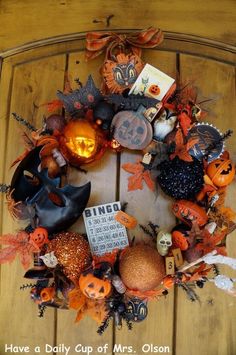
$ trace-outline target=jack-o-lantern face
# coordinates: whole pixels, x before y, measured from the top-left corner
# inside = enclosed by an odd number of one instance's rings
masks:
[[[34,231],[35,232],[30,233],[30,240],[32,241],[40,248],[45,244],[47,244],[49,242],[48,237],[48,233],[46,229],[41,227],[37,227]]]
[[[155,96],[159,95],[160,93],[160,89],[158,85],[154,85],[154,84],[150,86],[148,90],[149,93]]]
[[[115,61],[111,60],[106,60],[102,68],[102,74],[107,87],[111,93],[122,93],[124,90],[132,87],[143,67],[143,64],[139,56],[133,55],[126,55],[123,53],[117,55]]]
[[[130,149],[139,150],[143,149],[150,143],[152,139],[153,131],[151,124],[145,118],[142,114],[143,110],[144,110],[142,106],[136,111],[122,111],[116,114],[113,119],[112,124],[114,128],[114,137],[122,146]]]
[[[207,169],[207,174],[215,185],[219,187],[225,186],[230,184],[232,181],[235,175],[235,168],[231,160],[220,158],[222,159],[217,159],[210,163]]]
[[[81,290],[86,297],[93,299],[102,299],[109,295],[109,294],[111,290],[111,284],[109,280],[103,280],[94,276],[93,273],[89,273],[86,275],[80,275],[79,284]]]
[[[101,157],[105,150],[103,142],[104,142],[104,134],[102,130],[95,126],[90,122],[85,119],[79,119],[75,120],[71,120],[66,126],[63,132],[63,137],[61,137],[61,150],[63,154],[72,165],[78,166],[89,163]]]
[[[172,210],[175,216],[183,222],[192,227],[192,223],[195,223],[201,226],[205,225],[207,223],[208,217],[205,210],[195,203],[187,200],[179,200],[174,203],[172,207]]]

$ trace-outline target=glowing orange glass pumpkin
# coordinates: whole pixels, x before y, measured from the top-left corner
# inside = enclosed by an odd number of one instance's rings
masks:
[[[42,227],[38,227],[33,231],[35,232],[30,233],[30,240],[32,241],[40,248],[45,244],[49,243],[48,237],[48,233],[46,229]]]
[[[231,160],[229,159],[225,159],[221,158],[215,160],[211,163],[209,165],[207,169],[207,174],[210,178],[212,180],[213,184],[219,187],[225,186],[230,184],[233,180],[235,175],[235,168]]]
[[[187,200],[179,200],[173,204],[172,209],[173,212],[176,217],[188,225],[191,226],[193,222],[197,223],[200,227],[206,224],[208,220],[208,217],[206,211],[198,205],[197,204]]]
[[[100,158],[103,154],[105,150],[104,139],[104,135],[100,128],[99,128],[91,122],[85,119],[78,119],[76,120],[71,120],[66,126],[63,132],[63,136],[61,139],[61,150],[66,159],[74,166],[78,166],[89,163],[95,160]]]
[[[86,297],[93,299],[102,299],[109,295],[111,290],[111,284],[109,280],[105,280],[98,278],[93,275],[93,273],[89,273],[85,275],[81,274],[79,280],[79,285],[81,290]]]

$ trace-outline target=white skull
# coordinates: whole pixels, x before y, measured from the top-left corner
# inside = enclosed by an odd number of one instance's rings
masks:
[[[58,263],[58,261],[54,253],[54,251],[51,252],[46,254],[42,256],[40,256],[40,259],[42,259],[45,265],[50,268],[54,268]]]
[[[165,231],[160,231],[157,236],[157,249],[160,255],[163,256],[167,255],[168,251],[172,244],[172,238],[171,233],[169,233]]]

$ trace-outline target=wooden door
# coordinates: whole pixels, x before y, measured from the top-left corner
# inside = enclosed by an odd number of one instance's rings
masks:
[[[17,261],[9,265],[1,265],[0,304],[0,354],[5,354],[5,345],[30,346],[30,354],[35,354],[35,347],[39,346],[42,354],[51,353],[50,349],[55,345],[54,354],[64,354],[62,346],[70,346],[69,354],[74,355],[76,345],[81,344],[93,347],[93,354],[98,353],[96,349],[100,345],[108,344],[108,354],[121,354],[113,348],[114,344],[120,344],[124,346],[132,346],[138,355],[155,351],[142,346],[149,344],[166,347],[170,354],[185,355],[232,355],[236,353],[236,300],[208,284],[202,290],[198,290],[202,302],[192,304],[181,291],[177,288],[169,294],[167,298],[157,302],[150,303],[148,319],[144,322],[136,325],[131,333],[125,326],[119,331],[111,324],[102,337],[96,334],[97,325],[89,319],[82,320],[78,326],[73,323],[76,315],[73,311],[68,311],[48,309],[44,318],[38,318],[35,305],[30,301],[28,291],[21,291],[20,286],[26,282],[22,276],[24,272]],[[11,113],[15,112],[28,119],[35,127],[40,127],[42,118],[45,113],[44,103],[54,99],[57,89],[63,90],[65,70],[71,75],[72,81],[77,77],[84,83],[88,74],[92,74],[98,84],[100,80],[98,69],[103,60],[102,56],[88,63],[84,62],[84,36],[79,34],[68,37],[42,42],[37,46],[31,45],[6,53],[1,62],[0,101],[0,181],[7,184],[11,182],[12,171],[9,167],[11,162],[22,153],[20,128],[17,122],[12,119]],[[144,60],[170,75],[178,77],[183,81],[193,81],[200,89],[204,97],[213,98],[205,106],[209,111],[207,122],[211,122],[224,131],[229,128],[236,128],[234,116],[235,110],[235,47],[197,37],[166,33],[166,39],[163,45],[156,50],[148,50],[144,52]],[[112,201],[119,200],[128,202],[128,212],[135,215],[143,225],[151,220],[161,226],[170,228],[176,223],[170,211],[170,200],[160,192],[155,196],[146,189],[133,193],[127,193],[127,175],[121,168],[121,164],[135,158],[134,154],[125,152],[121,154],[107,153],[101,161],[89,169],[86,177],[72,170],[69,179],[71,183],[81,183],[82,179],[92,180],[93,192],[89,202],[89,206]],[[1,233],[14,232],[20,226],[11,219],[6,208],[4,196],[1,196]],[[234,232],[228,239],[228,251],[230,256],[236,257],[236,236]],[[236,186],[233,182],[228,193],[228,204],[236,209],[235,195]],[[228,142],[232,158],[236,161],[236,141],[235,137]],[[80,219],[72,229],[77,231],[83,229],[83,223]],[[137,229],[132,234],[143,240],[142,232]]]

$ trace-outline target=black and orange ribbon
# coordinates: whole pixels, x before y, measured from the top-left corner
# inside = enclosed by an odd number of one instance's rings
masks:
[[[106,56],[108,56],[114,48],[119,46],[126,47],[130,48],[132,52],[141,57],[141,48],[154,48],[160,44],[163,40],[163,32],[159,29],[152,27],[141,31],[128,34],[120,34],[112,32],[91,32],[87,33],[86,38],[86,51],[85,56],[87,60],[92,59],[100,55],[104,51],[106,50]]]

